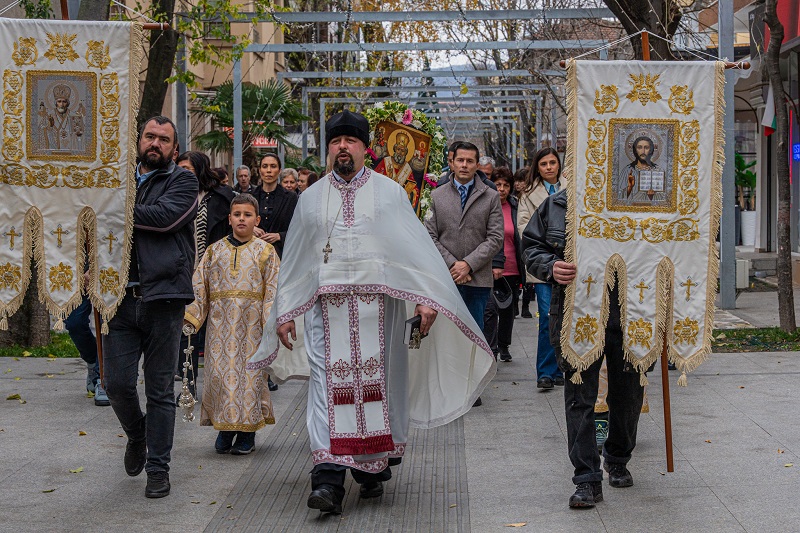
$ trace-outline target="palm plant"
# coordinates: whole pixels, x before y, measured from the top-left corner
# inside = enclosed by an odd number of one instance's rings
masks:
[[[749,169],[758,163],[754,161],[748,163],[742,155],[738,151],[735,155],[735,182],[738,194],[738,202],[742,210],[746,210],[749,206],[750,210],[755,210],[755,191],[757,175]],[[750,194],[748,207],[745,197],[745,188]]]
[[[243,149],[243,163],[252,167],[258,154],[251,144],[260,135],[286,145],[295,146],[288,142],[286,127],[297,125],[308,119],[302,112],[299,103],[292,99],[289,87],[274,80],[257,83],[242,83]],[[215,94],[209,97],[198,96],[196,100],[200,107],[196,112],[200,117],[212,119],[216,127],[213,131],[196,136],[194,141],[200,150],[207,151],[216,154],[233,152],[233,81],[227,81],[218,87]]]

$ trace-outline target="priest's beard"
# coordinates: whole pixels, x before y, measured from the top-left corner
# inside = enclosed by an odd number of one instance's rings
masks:
[[[347,176],[352,175],[355,171],[355,165],[353,157],[349,156],[348,160],[345,162],[340,162],[338,155],[336,159],[335,159],[333,168],[336,173],[340,176]]]

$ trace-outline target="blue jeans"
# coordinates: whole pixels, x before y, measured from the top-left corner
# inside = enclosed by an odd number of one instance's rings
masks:
[[[94,366],[97,372],[99,367],[96,339],[90,328],[90,319],[92,311],[92,307],[88,298],[84,296],[81,303],[66,319],[64,323],[66,329],[69,335],[79,352],[81,358],[86,362],[89,367]]]
[[[546,283],[536,283],[534,286],[539,315],[538,322],[539,327],[537,353],[537,380],[546,377],[553,379],[564,375],[558,367],[554,348],[550,342],[549,329],[550,317],[549,317],[552,288],[550,284]]]
[[[484,314],[491,292],[491,287],[478,287],[463,285],[457,285],[458,290],[470,313],[480,328],[484,329]]]
[[[127,293],[109,325],[109,333],[104,339],[104,381],[111,406],[130,440],[136,442],[147,441],[147,462],[145,468],[147,472],[168,471],[174,432],[176,405],[174,393],[174,378],[185,306],[184,300],[159,300],[146,302]],[[137,388],[139,361],[143,355],[143,366],[147,417],[141,410]]]

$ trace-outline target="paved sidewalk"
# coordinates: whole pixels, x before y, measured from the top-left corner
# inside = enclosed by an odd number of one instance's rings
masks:
[[[122,463],[125,442],[111,408],[95,407],[83,390],[85,366],[80,360],[0,359],[0,531],[310,531],[358,531],[403,531],[544,531],[548,532],[645,531],[798,531],[800,514],[794,495],[800,481],[800,430],[793,415],[800,405],[800,358],[797,353],[715,354],[689,378],[689,388],[675,387],[678,374],[670,374],[675,448],[675,473],[666,473],[659,372],[652,373],[648,390],[651,412],[642,416],[637,448],[630,466],[636,485],[627,489],[612,489],[604,482],[605,501],[592,510],[574,511],[567,508],[572,470],[567,457],[562,390],[543,393],[535,389],[535,319],[519,319],[515,325],[514,362],[500,364],[499,374],[483,395],[484,404],[445,428],[415,434],[416,448],[387,485],[387,493],[381,501],[360,502],[352,485],[341,517],[321,516],[304,508],[310,460],[303,434],[303,382],[285,384],[273,395],[278,423],[257,433],[257,450],[248,457],[220,456],[213,451],[214,430],[177,421],[171,473],[172,495],[157,501],[143,498],[145,477],[126,477]],[[17,393],[26,403],[4,398]],[[507,524],[527,523],[518,529]],[[744,310],[756,317],[763,312]]]

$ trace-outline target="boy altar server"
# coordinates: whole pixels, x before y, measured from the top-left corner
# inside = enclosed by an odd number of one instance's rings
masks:
[[[266,368],[277,382],[293,377],[310,379],[307,418],[314,467],[308,506],[326,512],[341,512],[346,471],[350,469],[364,499],[383,495],[383,483],[391,478],[390,465],[397,464],[406,449],[409,424],[423,429],[445,424],[466,413],[495,373],[496,363],[479,327],[469,313],[439,253],[414,212],[403,188],[391,179],[364,167],[370,127],[364,116],[346,111],[334,115],[326,124],[327,140],[333,171],[302,193],[287,235],[275,304],[265,327],[262,344],[249,367]],[[421,317],[420,332],[430,334],[412,351],[404,344],[405,321],[416,315]]]
[[[208,317],[205,352],[205,369],[200,425],[213,425],[219,432],[215,447],[217,453],[248,454],[253,450],[255,432],[266,425],[275,423],[267,380],[267,373],[260,370],[249,370],[244,367],[259,346],[264,323],[273,304],[280,261],[272,245],[254,237],[254,228],[259,222],[257,199],[243,192],[232,200],[229,218],[233,233],[208,248],[193,277],[195,301],[187,307],[185,315],[185,330],[196,332]]]

